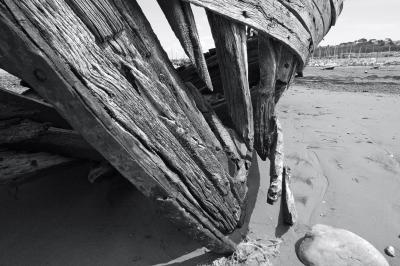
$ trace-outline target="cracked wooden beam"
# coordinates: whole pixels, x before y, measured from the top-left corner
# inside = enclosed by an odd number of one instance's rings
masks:
[[[204,56],[192,9],[189,3],[178,0],[157,0],[169,23],[176,36],[180,42],[185,52],[193,64],[196,68],[199,75],[211,92],[213,87]]]

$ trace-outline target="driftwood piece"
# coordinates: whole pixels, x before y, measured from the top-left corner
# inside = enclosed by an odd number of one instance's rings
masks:
[[[295,204],[295,202],[293,194],[290,188],[291,177],[290,168],[286,166],[283,169],[283,184],[282,203],[283,219],[286,224],[291,226],[295,224],[297,221],[298,216]]]
[[[40,122],[44,122],[49,123],[53,126],[61,128],[70,129],[70,126],[63,117],[59,115],[57,111],[51,105],[39,100],[33,99],[29,97],[21,95],[5,89],[0,88],[0,120],[10,119],[15,118],[25,118]],[[1,66],[1,59],[0,64]]]
[[[183,0],[205,8],[211,11],[230,18],[253,28],[275,38],[293,49],[300,60],[301,65],[305,64],[307,58],[313,49],[312,38],[310,34],[299,19],[279,1],[271,0],[256,1],[254,0],[247,1],[235,0]]]
[[[275,203],[281,195],[282,193],[283,170],[284,166],[284,157],[283,136],[282,129],[279,120],[275,117],[274,117],[275,129],[273,142],[271,148],[269,157],[270,163],[270,186],[268,191],[267,202],[271,204]]]
[[[35,178],[38,178],[51,170],[56,174],[60,167],[71,165],[77,162],[77,160],[57,155],[41,152],[33,153],[9,150],[4,148],[0,148],[0,185],[16,185],[27,182]]]
[[[247,51],[247,39],[245,26],[229,20],[217,14],[211,12],[207,12],[208,19],[212,30],[212,34],[215,41],[224,95],[227,102],[227,109],[234,124],[235,128],[239,134],[244,140],[249,150],[253,149],[254,136],[253,111],[248,80]]]
[[[215,151],[208,146],[200,132],[211,131],[208,127],[199,127],[201,114],[191,105],[184,90],[179,84],[172,88],[167,80],[174,76],[162,55],[149,53],[141,54],[146,49],[157,49],[158,43],[150,42],[152,46],[144,45],[143,38],[153,33],[141,11],[133,8],[134,1],[117,1],[110,11],[123,20],[124,30],[104,43],[96,43],[96,35],[64,1],[43,2],[38,0],[16,1],[8,0],[0,4],[0,34],[7,37],[0,40],[1,67],[28,82],[65,117],[72,126],[116,168],[145,194],[156,199],[170,211],[169,215],[187,225],[195,235],[214,251],[224,253],[232,252],[234,244],[223,236],[237,227],[241,213],[240,205],[232,190],[229,174],[217,158]],[[133,174],[138,167],[142,167],[148,176],[137,176]],[[141,33],[134,28],[141,19]],[[139,12],[139,16],[132,16],[132,12]],[[88,7],[88,12],[96,7]],[[156,62],[162,65],[156,68]]]
[[[179,0],[157,0],[166,17],[170,25],[192,63],[196,68],[199,75],[212,92],[213,87],[204,56],[194,17],[190,4]]]

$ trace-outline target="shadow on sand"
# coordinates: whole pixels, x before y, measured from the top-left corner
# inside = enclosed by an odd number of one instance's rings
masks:
[[[5,187],[0,188],[0,252],[0,261],[5,265],[188,265],[205,264],[215,259],[219,256],[208,252],[161,216],[153,202],[147,199],[130,184],[122,178],[116,178],[92,184],[86,180],[88,165],[78,165],[67,169],[56,176],[45,176],[34,182],[22,185],[15,191]],[[257,199],[260,182],[260,176],[257,158],[255,158],[248,179],[248,194],[246,216],[243,226],[230,237],[238,243],[248,233],[250,221]]]

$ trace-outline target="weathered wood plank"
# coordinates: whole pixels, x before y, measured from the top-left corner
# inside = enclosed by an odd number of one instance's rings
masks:
[[[193,13],[190,4],[179,0],[157,0],[166,17],[170,25],[185,51],[202,79],[210,90],[212,91],[213,87],[204,56]]]
[[[323,22],[324,28],[324,35],[326,35],[329,31],[332,25],[331,24],[331,18],[332,14],[330,1],[326,0],[313,0],[314,5],[315,5],[319,12]]]
[[[129,180],[133,183],[145,194],[172,206],[173,215],[185,218],[184,222],[210,247],[218,247],[217,252],[233,252],[232,245],[222,234],[236,229],[241,212],[239,204],[232,191],[229,174],[217,159],[213,149],[209,149],[198,132],[209,128],[197,128],[200,122],[191,122],[201,116],[200,112],[187,101],[183,101],[187,96],[173,76],[162,54],[143,53],[143,48],[160,49],[152,47],[158,43],[151,43],[150,47],[136,42],[146,36],[134,31],[133,26],[140,20],[147,22],[140,25],[149,25],[142,13],[135,17],[132,13],[142,11],[132,9],[134,1],[116,1],[117,10],[112,11],[123,15],[125,30],[108,42],[101,44],[95,42],[95,36],[72,10],[61,0],[46,2],[37,0],[17,1],[6,0],[7,8],[0,4],[0,34],[8,37],[0,40],[0,53],[3,59],[1,63],[6,70],[24,79],[36,89],[40,95],[49,100],[77,131]],[[135,171],[140,165],[148,176],[137,176]],[[149,26],[145,26],[141,30],[153,33]],[[168,78],[179,85],[171,87]],[[156,62],[163,63],[157,68],[152,64]],[[188,116],[197,110],[198,115]],[[9,20],[13,16],[17,20]]]
[[[318,45],[325,35],[324,32],[324,27],[321,15],[320,15],[319,11],[312,1],[308,0],[279,0],[280,3],[285,6],[288,10],[294,14],[307,30],[312,37],[313,43],[313,47],[316,47]]]
[[[284,166],[284,154],[283,135],[281,126],[279,121],[275,116],[273,120],[275,124],[273,129],[275,129],[273,142],[271,147],[269,156],[270,164],[270,186],[268,192],[267,200],[269,204],[275,203],[281,195],[282,193],[283,170]]]
[[[16,151],[0,148],[0,185],[16,185],[27,182],[35,178],[38,178],[48,172],[56,169],[60,169],[60,167],[67,166],[76,163],[77,160],[57,155],[42,152],[34,153]]]
[[[122,15],[132,33],[131,37],[137,46],[138,51],[142,56],[143,59],[155,69],[155,74],[163,82],[166,87],[173,91],[178,100],[178,104],[181,109],[187,116],[190,121],[194,126],[197,132],[202,138],[205,145],[212,149],[222,165],[227,169],[226,158],[221,146],[202,115],[197,108],[194,108],[193,103],[187,95],[187,89],[172,65],[169,61],[168,57],[151,28],[140,7],[135,1],[126,1],[116,0],[115,3],[119,11]]]
[[[51,128],[50,123],[39,123],[26,119],[14,118],[16,119],[0,120],[0,144],[15,149],[21,149],[31,151],[38,151],[49,152],[74,158],[98,161],[104,160],[104,158],[85,141],[77,132],[71,130],[52,127]]]
[[[270,151],[274,130],[273,116],[275,115],[275,92],[277,69],[279,65],[279,54],[276,53],[275,49],[278,44],[272,39],[263,33],[260,33],[258,38],[259,46],[258,50],[260,71],[260,80],[258,85],[252,91],[252,98],[254,113],[254,129],[255,133],[254,138],[255,139],[254,144],[255,149],[262,160],[266,160]]]
[[[227,102],[227,108],[238,134],[243,138],[249,150],[253,149],[254,137],[253,110],[248,82],[247,49],[247,39],[245,26],[229,20],[217,14],[207,11],[207,14],[211,28],[212,34],[215,42],[224,95]]]
[[[259,1],[255,0],[242,1],[238,0],[183,0],[205,8],[221,15],[250,26],[253,28],[277,39],[284,43],[295,51],[296,55],[300,58],[300,63],[304,64],[308,56],[313,49],[312,38],[307,30],[294,14],[278,1],[270,0]]]
[[[67,121],[61,116],[58,113],[51,105],[39,100],[36,100],[26,96],[20,95],[11,91],[4,89],[0,88],[0,120],[16,118],[25,118],[40,122],[45,122],[49,123],[53,126],[67,129],[71,128]],[[0,59],[0,66],[2,63]]]

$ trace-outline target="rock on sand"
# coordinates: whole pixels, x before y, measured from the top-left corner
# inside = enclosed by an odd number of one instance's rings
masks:
[[[356,265],[371,266],[389,266],[388,262],[378,250],[368,242],[355,234],[346,230],[334,228],[326,225],[316,224],[318,225],[313,226],[310,232],[306,233],[305,237],[300,242],[296,250],[298,257],[305,265],[322,266]]]

